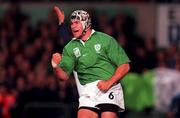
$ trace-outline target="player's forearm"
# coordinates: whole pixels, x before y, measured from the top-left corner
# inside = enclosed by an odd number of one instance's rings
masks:
[[[127,64],[123,64],[119,66],[115,72],[115,74],[108,80],[110,83],[112,85],[118,82],[128,73],[130,69],[130,66],[127,62]]]
[[[70,77],[68,75],[62,68],[58,67],[56,68],[54,68],[56,74],[59,79],[64,81],[68,79]]]

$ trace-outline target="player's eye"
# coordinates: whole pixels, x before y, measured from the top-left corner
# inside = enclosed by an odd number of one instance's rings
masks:
[[[71,25],[76,25],[80,22],[76,20],[72,20],[71,23]]]

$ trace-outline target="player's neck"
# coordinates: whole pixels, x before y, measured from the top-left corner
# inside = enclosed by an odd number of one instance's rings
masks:
[[[81,40],[85,42],[89,37],[91,35],[92,29],[88,29],[85,33],[81,38]]]

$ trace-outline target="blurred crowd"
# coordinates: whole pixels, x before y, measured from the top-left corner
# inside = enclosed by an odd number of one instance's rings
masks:
[[[4,118],[23,118],[22,114],[24,109],[27,104],[35,102],[56,102],[68,104],[77,103],[78,101],[78,95],[74,79],[70,79],[66,82],[59,81],[55,75],[54,76],[53,70],[50,64],[51,55],[55,52],[62,52],[62,49],[68,41],[59,33],[59,29],[58,22],[57,18],[53,11],[49,11],[48,18],[38,22],[36,26],[32,27],[30,19],[28,15],[21,12],[21,9],[15,4],[10,4],[8,8],[5,12],[3,16],[0,20],[0,115]],[[132,61],[131,66],[131,72],[142,73],[147,70],[156,68],[161,67],[170,68],[175,70],[180,71],[180,55],[179,50],[177,44],[170,44],[169,48],[159,49],[156,44],[156,41],[154,37],[142,37],[140,33],[139,35],[136,29],[137,25],[135,17],[127,14],[119,14],[114,17],[110,19],[106,13],[96,14],[95,11],[91,10],[90,13],[92,17],[92,26],[95,30],[104,32],[114,37],[125,50]],[[66,19],[67,21],[70,19]]]
[[[32,28],[28,15],[22,13],[18,6],[11,4],[8,9],[4,14],[3,19],[1,19],[0,34],[0,96],[0,106],[1,112],[5,118],[10,118],[10,110],[15,118],[20,118],[23,111],[25,107],[28,103],[35,102],[61,102],[69,104],[73,102],[77,102],[77,93],[75,83],[71,80],[67,82],[61,82],[54,76],[53,71],[50,64],[50,60],[52,53],[56,51],[61,52],[64,45],[63,39],[61,39],[58,32],[58,28],[57,21],[54,21],[55,17],[50,12],[48,21],[40,21],[35,28]]]

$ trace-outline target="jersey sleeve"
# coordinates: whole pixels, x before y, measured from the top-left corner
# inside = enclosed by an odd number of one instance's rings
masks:
[[[61,67],[69,76],[71,74],[74,68],[74,58],[72,54],[68,53],[68,51],[65,47],[63,50],[62,57],[62,59],[59,65],[57,66]]]
[[[61,36],[64,41],[65,45],[66,44],[70,41],[71,37],[70,33],[69,33],[68,29],[64,23],[63,22],[60,26],[59,24],[59,36]]]
[[[107,49],[107,53],[108,57],[113,64],[117,66],[118,66],[125,63],[129,63],[130,61],[130,60],[124,50],[117,42],[114,38],[111,38],[109,41],[109,43]]]

